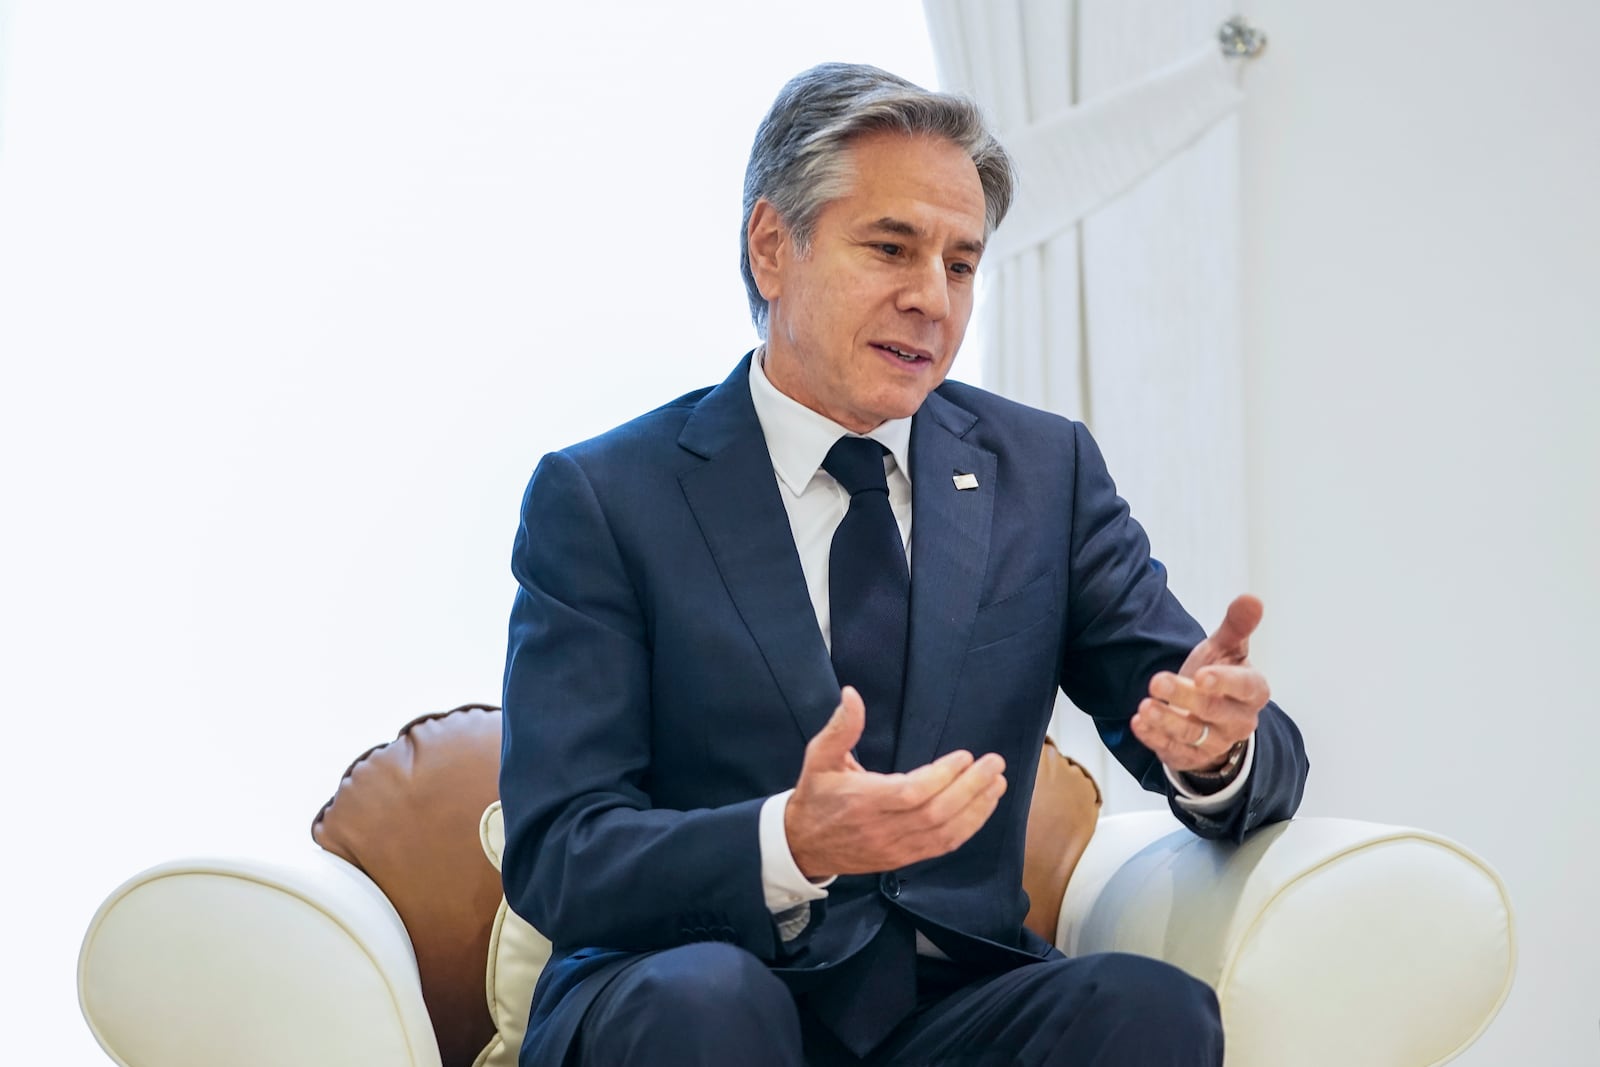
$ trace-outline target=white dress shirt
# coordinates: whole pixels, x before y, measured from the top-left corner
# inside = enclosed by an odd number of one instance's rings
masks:
[[[849,507],[849,494],[820,466],[834,443],[852,432],[780,392],[766,377],[760,351],[751,362],[750,385],[753,404],[766,441],[811,600],[824,641],[831,647],[828,577],[832,538]],[[759,816],[759,839],[766,904],[778,922],[782,939],[797,937],[809,921],[809,902],[826,898],[831,878],[814,882],[800,872],[789,848],[784,827],[784,814],[792,789],[767,798]],[[889,450],[884,459],[890,505],[905,543],[909,566],[913,546],[910,447],[911,418],[886,421],[866,435]],[[1251,737],[1237,777],[1219,792],[1204,797],[1194,793],[1168,768],[1167,775],[1179,793],[1178,803],[1197,813],[1209,814],[1226,808],[1251,771],[1254,743]],[[932,948],[918,935],[919,950],[933,955]]]

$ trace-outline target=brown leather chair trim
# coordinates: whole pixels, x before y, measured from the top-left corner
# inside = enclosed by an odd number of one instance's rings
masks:
[[[1065,888],[1095,829],[1102,801],[1097,784],[1082,766],[1060,752],[1048,737],[1041,751],[1036,784],[1027,824],[1023,880],[1031,904],[1024,926],[1048,941],[1054,942]]]
[[[311,835],[320,846],[362,870],[382,889],[403,920],[416,952],[424,999],[436,1034],[444,1067],[468,1067],[496,1032],[486,1002],[484,984],[490,933],[502,895],[501,878],[483,854],[478,829],[483,810],[497,798],[502,716],[494,705],[473,704],[419,717],[402,728],[395,740],[370,749],[349,766],[336,792],[314,819]]]

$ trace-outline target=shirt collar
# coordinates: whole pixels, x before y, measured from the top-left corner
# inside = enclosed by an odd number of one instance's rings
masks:
[[[855,435],[846,428],[779,391],[766,376],[762,364],[765,349],[757,349],[751,358],[749,375],[752,400],[778,477],[791,494],[798,497],[819,469],[828,452],[842,435],[867,436],[888,449],[900,471],[910,480],[909,450],[911,417],[885,421],[865,435]]]

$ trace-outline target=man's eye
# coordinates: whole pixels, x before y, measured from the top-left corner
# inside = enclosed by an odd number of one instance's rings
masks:
[[[899,256],[903,250],[902,246],[892,243],[880,243],[878,246],[879,250],[885,254],[892,257]]]
[[[954,263],[950,264],[950,270],[955,273],[961,275],[970,275],[974,273],[975,269],[973,264],[958,261]]]

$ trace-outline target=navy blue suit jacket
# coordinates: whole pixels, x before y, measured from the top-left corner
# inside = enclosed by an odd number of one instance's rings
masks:
[[[635,954],[713,938],[742,945],[800,990],[867,942],[894,906],[952,958],[996,969],[1038,959],[1051,949],[1023,928],[1022,854],[1034,772],[1058,686],[1093,716],[1104,743],[1145,788],[1172,796],[1163,768],[1127,726],[1155,671],[1176,670],[1204,633],[1167,590],[1165,576],[1082,425],[952,382],[931,393],[913,420],[910,451],[914,514],[910,646],[895,768],[908,770],[956,748],[1004,755],[1011,787],[986,825],[956,852],[879,878],[841,878],[797,941],[784,943],[764,902],[757,824],[762,801],[796,783],[807,743],[836,707],[839,686],[814,615],[767,448],[749,395],[748,356],[721,386],[688,395],[597,438],[543,458],[528,487],[512,564],[518,581],[505,678],[501,791],[507,831],[503,876],[508,903],[557,946],[538,988],[522,1063],[559,1063],[584,1008],[620,964]],[[1203,836],[1239,839],[1254,826],[1293,814],[1308,767],[1297,728],[1272,704],[1261,715],[1248,785],[1225,815],[1205,818],[1172,805],[1177,817]],[[952,474],[975,474],[977,490],[956,490]]]

